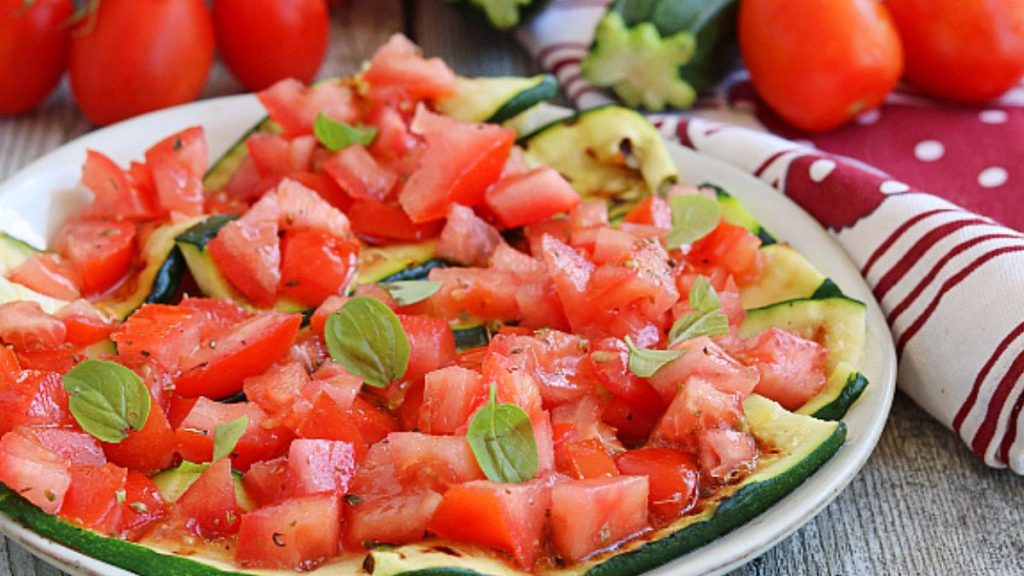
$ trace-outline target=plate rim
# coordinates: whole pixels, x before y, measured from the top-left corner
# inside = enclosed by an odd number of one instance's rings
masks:
[[[877,302],[860,273],[833,237],[805,212],[782,193],[736,166],[665,139],[676,164],[698,163],[702,169],[724,174],[743,183],[739,189],[729,191],[749,207],[748,200],[757,195],[769,197],[782,208],[775,208],[802,221],[795,228],[803,235],[813,232],[814,242],[825,242],[814,251],[828,253],[837,261],[824,263],[808,256],[811,261],[831,278],[838,269],[845,277],[839,286],[867,305],[867,321],[871,346],[876,350],[879,374],[868,380],[872,383],[850,413],[867,407],[869,398],[877,412],[866,416],[866,427],[857,429],[856,443],[848,440],[835,455],[802,484],[777,503],[736,529],[654,570],[650,574],[679,576],[686,574],[721,574],[753,560],[806,524],[837,498],[864,466],[878,442],[887,420],[895,392],[896,356],[890,332]],[[226,142],[234,142],[263,115],[254,94],[243,94],[203,100],[146,114],[85,134],[42,155],[0,184],[0,224],[7,215],[22,217],[10,204],[16,195],[46,173],[73,163],[75,173],[79,173],[85,148],[103,149],[104,145],[122,136],[154,142],[162,135],[195,124],[208,125],[218,109],[230,110],[244,117],[252,110],[252,120],[227,138],[218,132],[217,137]],[[131,573],[34,533],[4,514],[0,514],[0,533],[28,549],[43,560],[73,574],[109,574],[126,575]],[[812,481],[824,484],[824,491],[810,493],[812,497],[798,502]],[[545,104],[541,114],[566,115],[567,109]],[[791,230],[780,231],[766,225],[781,241],[793,241]],[[743,541],[738,552],[726,550],[727,545]],[[776,521],[772,514],[787,510],[782,522]],[[167,128],[156,133],[138,134],[154,127]],[[759,210],[751,209],[760,222],[764,216]],[[221,151],[211,148],[211,158],[216,158]],[[142,151],[133,146],[135,157]]]

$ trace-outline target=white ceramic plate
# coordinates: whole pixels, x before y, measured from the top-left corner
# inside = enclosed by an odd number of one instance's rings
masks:
[[[844,419],[849,429],[846,444],[824,467],[786,498],[744,526],[654,571],[657,575],[719,574],[752,560],[814,517],[844,489],[867,460],[883,429],[895,389],[896,360],[891,337],[879,307],[855,266],[826,232],[800,208],[761,181],[721,161],[673,144],[670,149],[687,183],[714,182],[735,195],[777,238],[791,243],[849,295],[867,303],[868,347],[863,372],[870,382],[869,388]],[[65,216],[79,210],[88,194],[77,186],[86,149],[99,149],[121,164],[140,158],[143,151],[156,141],[187,126],[199,124],[205,127],[211,158],[216,158],[265,114],[255,96],[245,95],[204,101],[153,113],[88,134],[46,155],[0,186],[0,229],[42,247]],[[0,531],[47,561],[73,574],[122,575],[126,572],[45,539],[0,514]],[[545,115],[558,115],[565,112],[549,106]]]

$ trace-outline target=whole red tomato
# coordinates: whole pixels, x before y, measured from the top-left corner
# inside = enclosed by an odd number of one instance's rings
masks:
[[[0,0],[0,114],[14,114],[27,111],[35,107],[53,90],[65,68],[70,37],[63,24],[72,14],[74,9],[72,0],[37,0],[28,8],[24,9],[24,0]]]
[[[980,102],[997,97],[1018,82],[1024,73],[1024,0],[887,0],[886,4],[899,30],[906,54],[906,77],[913,83],[931,95],[964,102]]]
[[[247,88],[254,91],[262,89],[281,79],[292,77],[307,83],[313,79],[320,67],[327,48],[329,32],[329,19],[325,0],[214,0],[213,16],[220,53],[227,66],[236,78]]]
[[[903,57],[900,41],[891,17],[882,3],[876,0],[744,0],[740,3],[739,36],[741,51],[754,85],[762,99],[790,124],[807,131],[825,131],[843,124],[864,110],[877,106],[896,85],[902,73]]]
[[[74,34],[70,53],[69,72],[73,94],[83,114],[96,124],[103,125],[146,112],[194,100],[201,91],[213,62],[215,43],[212,20],[203,0],[101,0],[93,22],[86,20]]]

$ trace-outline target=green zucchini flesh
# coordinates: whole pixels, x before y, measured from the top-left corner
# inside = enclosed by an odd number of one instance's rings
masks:
[[[766,264],[760,275],[750,284],[743,286],[740,290],[741,302],[746,309],[758,308],[789,300],[812,298],[828,279],[813,266],[804,256],[787,244],[779,243],[760,248],[767,258]]]
[[[458,88],[455,94],[435,100],[435,104],[440,113],[459,120],[477,122],[503,123],[538,104],[557,96],[558,86],[553,76],[545,74],[532,77],[504,77],[458,78]]]

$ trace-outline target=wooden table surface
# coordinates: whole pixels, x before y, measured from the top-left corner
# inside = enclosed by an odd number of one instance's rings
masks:
[[[888,574],[911,575],[946,574],[981,575],[1024,574],[1024,480],[1007,471],[990,470],[973,457],[954,435],[931,419],[904,396],[898,394],[880,444],[862,472],[832,505],[804,527],[770,551],[734,572],[733,576],[765,575]],[[321,76],[351,74],[368,55],[393,32],[403,31],[423,46],[428,54],[441,56],[463,75],[529,74],[538,68],[512,39],[486,29],[439,0],[346,0],[333,15],[332,45]],[[0,182],[34,159],[93,128],[73,107],[66,83],[39,110],[27,116],[0,120]],[[0,536],[0,575],[34,576],[55,575],[61,573]],[[203,98],[239,92],[240,88],[219,65],[213,70]]]

